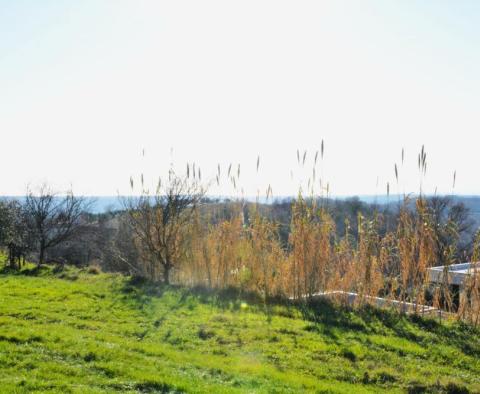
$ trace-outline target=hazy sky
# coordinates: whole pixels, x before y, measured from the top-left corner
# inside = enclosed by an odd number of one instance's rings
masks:
[[[456,193],[480,194],[478,149],[480,140],[480,1],[259,1],[121,1],[117,0],[47,1],[0,0],[0,194],[24,194],[26,184],[47,180],[60,189],[72,184],[76,193],[112,195],[127,189],[129,177],[144,171],[148,180],[165,173],[172,161],[178,172],[185,171],[186,161],[198,163],[204,179],[213,179],[219,162],[225,175],[229,163],[241,163],[240,183],[248,194],[263,193],[270,182],[274,195],[293,194],[312,171],[314,154],[325,140],[325,160],[317,165],[317,179],[321,174],[334,194],[384,194],[389,180],[392,192],[418,191],[417,153],[425,143],[428,165],[425,191],[452,192],[453,171],[457,171]],[[232,185],[224,180],[221,188],[211,187],[210,193],[233,193]],[[308,151],[305,167],[297,165],[297,149]],[[397,190],[393,164],[398,163],[400,176]],[[405,166],[400,165],[402,147],[405,151]],[[261,158],[258,175],[255,169],[258,154]]]

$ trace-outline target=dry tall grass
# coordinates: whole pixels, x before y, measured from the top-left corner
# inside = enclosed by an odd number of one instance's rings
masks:
[[[351,236],[348,222],[344,236],[338,236],[335,227],[335,223],[322,199],[328,188],[321,188],[319,194],[315,195],[314,188],[318,152],[315,156],[312,178],[308,180],[309,197],[303,196],[301,191],[293,203],[288,244],[282,245],[279,235],[279,225],[263,215],[255,204],[247,204],[240,197],[225,210],[217,203],[215,210],[208,206],[196,211],[190,227],[188,247],[174,273],[177,282],[214,288],[238,287],[248,291],[260,292],[266,299],[276,296],[304,299],[323,292],[354,292],[358,294],[356,303],[372,302],[373,296],[421,305],[428,304],[456,313],[459,318],[478,324],[480,320],[480,275],[472,275],[466,284],[465,296],[460,297],[460,304],[455,307],[453,291],[445,274],[445,283],[433,287],[428,280],[428,268],[438,264],[438,232],[431,209],[422,193],[423,181],[426,171],[426,154],[423,148],[417,159],[421,178],[420,193],[413,203],[405,196],[395,223],[383,223],[385,219],[379,211],[373,218],[358,216],[358,237]],[[442,251],[448,264],[456,262],[453,257],[456,246],[453,240],[446,252]],[[237,191],[240,166],[235,179],[230,165],[226,174]],[[480,233],[477,237],[472,258],[480,261]],[[306,152],[302,155],[297,151],[298,164],[303,167],[307,158]],[[221,181],[220,165],[215,179],[218,185]],[[395,175],[398,184],[399,170],[395,164]],[[255,164],[258,172],[260,164],[260,156]],[[271,191],[270,185],[266,193],[268,198]],[[323,162],[323,141],[321,154]],[[327,183],[320,179],[320,185]]]

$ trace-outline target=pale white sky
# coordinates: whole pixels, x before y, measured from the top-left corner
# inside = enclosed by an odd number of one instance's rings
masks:
[[[333,194],[385,194],[387,181],[391,182],[391,193],[418,190],[417,156],[422,144],[426,145],[428,168],[425,191],[451,193],[453,172],[457,171],[456,193],[480,194],[478,154],[480,122],[480,2],[476,1],[210,1],[35,1],[0,0],[0,194],[24,194],[26,184],[47,180],[60,190],[71,184],[78,194],[111,195],[128,189],[129,176],[145,172],[147,178],[165,174],[172,160],[178,171],[184,171],[187,160],[202,168],[203,178],[214,178],[219,162],[225,175],[229,163],[241,163],[240,183],[250,196],[272,184],[274,195],[296,194],[299,182],[311,173],[313,156],[325,139],[324,165],[317,165],[317,178],[322,173]],[[296,150],[308,150],[306,168],[297,166]],[[233,188],[224,180],[221,188],[211,187],[210,193],[233,194]],[[400,186],[397,190],[393,164],[399,163]],[[406,153],[404,168],[399,162],[403,146]],[[257,155],[261,155],[260,172],[255,171]]]

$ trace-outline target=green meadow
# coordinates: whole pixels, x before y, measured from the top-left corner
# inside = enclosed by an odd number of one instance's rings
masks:
[[[92,269],[80,270],[68,267],[58,272],[48,267],[37,268],[30,267],[18,273],[4,271],[0,276],[0,392],[5,393],[55,392],[62,393],[104,393],[115,392],[136,393],[293,393],[432,392],[451,393],[480,392],[480,332],[466,324],[405,316],[368,307],[354,311],[325,302],[308,305],[291,305],[279,302],[267,306],[254,296],[234,290],[218,292],[152,284],[116,274],[99,273]]]

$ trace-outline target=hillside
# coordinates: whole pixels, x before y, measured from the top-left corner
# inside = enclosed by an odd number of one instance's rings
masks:
[[[33,269],[17,274],[3,272],[0,276],[0,384],[3,392],[60,392],[64,393],[143,392],[292,392],[415,392],[480,392],[480,332],[459,323],[439,324],[435,321],[403,317],[370,309],[354,312],[324,304],[309,307],[273,306],[267,314],[263,304],[234,292],[213,293],[139,283],[120,275],[101,274],[69,268],[57,274],[47,268],[39,272]]]

